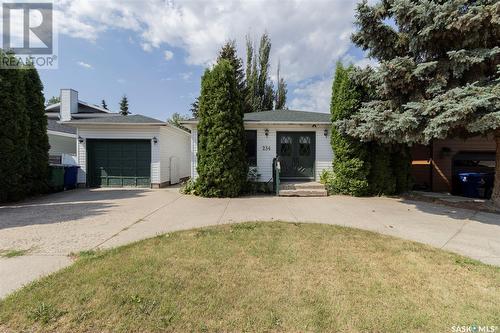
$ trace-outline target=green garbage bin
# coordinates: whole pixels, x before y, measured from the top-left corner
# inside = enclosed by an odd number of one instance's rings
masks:
[[[64,166],[60,165],[50,165],[49,182],[48,181],[49,185],[51,191],[56,192],[65,190],[64,189]]]

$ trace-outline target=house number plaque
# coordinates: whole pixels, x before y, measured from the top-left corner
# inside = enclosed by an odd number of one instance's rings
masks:
[[[262,150],[265,151],[271,151],[271,147],[267,145],[263,145],[265,146],[262,146]]]

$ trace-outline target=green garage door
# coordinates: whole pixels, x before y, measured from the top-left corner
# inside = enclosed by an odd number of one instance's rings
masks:
[[[92,187],[122,187],[126,186],[135,187],[149,187],[151,181],[150,177],[151,159],[151,144],[150,140],[105,140],[89,139],[87,143],[88,184]]]

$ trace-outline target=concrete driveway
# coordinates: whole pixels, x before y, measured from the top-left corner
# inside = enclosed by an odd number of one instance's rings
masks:
[[[298,222],[315,222],[341,225],[370,230],[428,244],[465,255],[491,264],[500,265],[500,215],[453,208],[428,203],[388,198],[357,198],[338,196],[319,198],[281,198],[269,196],[261,196],[230,199],[208,199],[181,195],[176,187],[158,190],[138,189],[84,189],[55,194],[17,204],[0,207],[0,250],[17,249],[30,250],[27,255],[10,258],[0,258],[0,297],[39,277],[71,264],[70,253],[89,249],[114,247],[170,231],[234,222],[279,220]]]

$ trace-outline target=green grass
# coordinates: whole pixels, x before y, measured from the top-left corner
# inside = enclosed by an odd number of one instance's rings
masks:
[[[74,265],[31,284],[0,301],[0,331],[123,332],[173,331],[178,332],[263,332],[283,331],[288,332],[450,332],[453,325],[500,325],[500,269],[450,253],[412,242],[359,230],[327,225],[270,222],[229,225],[172,233],[108,251],[89,251],[80,253]]]
[[[0,257],[10,258],[14,257],[23,256],[29,253],[30,250],[28,249],[21,250],[17,249],[11,249],[9,250],[0,250]]]

